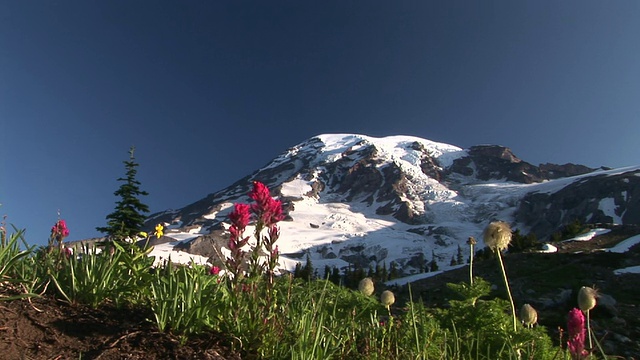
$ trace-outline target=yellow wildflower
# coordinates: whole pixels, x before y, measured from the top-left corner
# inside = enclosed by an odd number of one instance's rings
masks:
[[[155,228],[155,234],[157,238],[161,238],[163,236],[164,232],[163,230],[164,228],[162,224],[157,224]]]

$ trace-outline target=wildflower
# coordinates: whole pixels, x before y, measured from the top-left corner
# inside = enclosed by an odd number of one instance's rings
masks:
[[[148,233],[143,231],[139,233],[139,236],[143,238],[147,238],[148,237]]]
[[[500,251],[506,249],[511,241],[512,237],[511,227],[506,222],[500,221],[496,221],[490,223],[485,229],[483,234],[483,238],[485,245],[495,251]]]
[[[229,215],[229,219],[231,220],[232,226],[240,230],[244,230],[248,224],[250,219],[249,205],[240,203],[234,205],[234,209]]]
[[[524,304],[521,309],[520,312],[520,319],[523,323],[524,325],[528,327],[532,327],[537,321],[537,313],[535,309],[530,305],[528,304]]]
[[[358,289],[360,292],[366,296],[369,296],[373,294],[374,290],[374,285],[373,280],[369,277],[365,277],[359,282]]]
[[[65,220],[61,219],[55,223],[51,230],[51,237],[59,241],[60,242],[62,242],[63,238],[67,237],[69,235],[69,231],[66,224]]]
[[[155,235],[158,239],[162,237],[164,233],[164,228],[162,224],[157,224],[155,228]]]
[[[249,237],[243,237],[244,231],[249,222],[250,216],[249,209],[249,205],[245,204],[234,204],[234,210],[228,215],[231,221],[231,225],[229,229],[230,235],[228,247],[231,252],[231,256],[227,258],[226,263],[227,267],[233,276],[234,281],[238,281],[241,274],[241,268],[240,270],[245,253],[241,248],[248,243]]]
[[[471,236],[471,237],[468,238],[467,243],[468,245],[472,246],[477,244],[477,242],[475,238]]]
[[[502,273],[511,307],[512,318],[513,322],[513,328],[514,332],[517,331],[517,321],[514,301],[510,289],[506,272],[502,258],[501,250],[506,249],[511,241],[512,235],[510,227],[506,222],[500,221],[490,222],[483,232],[483,238],[485,245],[492,249],[497,255]]]
[[[590,328],[590,310],[594,308],[596,304],[597,291],[594,288],[582,286],[578,294],[578,305],[581,310],[586,313],[587,331],[589,343],[589,347],[593,348]]]
[[[578,305],[581,310],[586,312],[592,309],[596,306],[596,302],[597,292],[596,290],[590,287],[582,286],[578,294]]]
[[[212,266],[209,272],[211,276],[212,275],[217,276],[220,272],[220,267],[216,266]]]
[[[586,333],[584,316],[581,310],[574,308],[569,312],[567,325],[568,331],[567,347],[571,355],[573,360],[584,359],[588,354],[585,348],[585,337]]]
[[[63,248],[63,252],[67,258],[71,258],[69,257],[73,256],[73,248],[67,247],[66,246]]]
[[[271,257],[273,258],[277,258],[279,254],[279,249],[277,244],[274,249],[270,252]]]
[[[248,196],[256,202],[250,206],[252,210],[258,217],[258,219],[264,226],[269,227],[277,222],[282,220],[284,217],[282,210],[282,204],[280,200],[276,200],[271,197],[268,187],[259,181],[254,181],[252,190]]]
[[[381,295],[381,302],[383,305],[389,309],[390,306],[394,303],[395,303],[395,298],[394,293],[388,290],[385,290]]]

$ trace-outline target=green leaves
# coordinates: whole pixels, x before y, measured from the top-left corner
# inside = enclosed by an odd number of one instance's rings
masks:
[[[205,267],[194,265],[189,267],[185,266],[175,267],[169,264],[161,269],[156,270],[150,283],[150,304],[160,331],[169,331],[177,334],[186,335],[198,333],[213,327],[214,323],[220,312],[221,297],[227,296],[225,284],[218,284],[219,277],[210,275]]]

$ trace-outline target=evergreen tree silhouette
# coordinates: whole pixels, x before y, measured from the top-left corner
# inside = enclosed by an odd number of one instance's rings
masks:
[[[121,241],[127,238],[132,238],[140,232],[146,218],[144,214],[149,212],[148,206],[141,202],[139,197],[148,195],[148,193],[140,189],[141,184],[136,178],[138,163],[136,163],[134,155],[135,147],[132,146],[129,151],[129,160],[124,161],[126,172],[126,177],[116,179],[123,184],[113,193],[120,199],[116,203],[115,211],[106,216],[107,222],[107,227],[97,227],[96,230],[106,234],[113,240]]]

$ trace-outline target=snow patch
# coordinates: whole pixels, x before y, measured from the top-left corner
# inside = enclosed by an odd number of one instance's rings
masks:
[[[312,191],[312,188],[309,181],[306,181],[298,178],[291,181],[282,184],[281,192],[282,196],[291,197],[302,197],[306,194]]]
[[[606,215],[612,217],[614,225],[615,224],[622,224],[622,220],[621,217],[616,214],[616,211],[617,207],[615,203],[615,199],[613,198],[603,198],[599,203],[599,204],[598,208]]]
[[[608,249],[607,250],[608,252],[619,253],[623,253],[627,251],[632,247],[637,244],[640,243],[640,235],[636,235],[627,239]]]
[[[538,251],[541,253],[554,253],[558,252],[558,248],[555,246],[547,243],[543,245],[542,250]]]
[[[635,266],[619,269],[614,270],[614,274],[617,275],[634,273],[635,274],[640,274],[640,265],[636,266]]]
[[[608,229],[596,228],[584,234],[579,235],[573,238],[562,241],[562,242],[579,241],[588,241],[592,239],[593,237],[610,232],[612,230]]]

